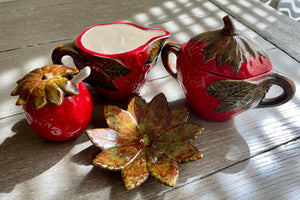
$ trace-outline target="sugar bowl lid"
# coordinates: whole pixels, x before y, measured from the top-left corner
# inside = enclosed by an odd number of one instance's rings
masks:
[[[197,67],[208,72],[227,77],[238,79],[246,79],[265,74],[273,70],[272,64],[266,51],[255,41],[237,30],[234,25],[229,16],[228,15],[223,18],[224,26],[222,29],[202,33],[191,38],[185,47],[185,51],[191,62]]]

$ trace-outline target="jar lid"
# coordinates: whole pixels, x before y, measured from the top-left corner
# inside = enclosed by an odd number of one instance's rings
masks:
[[[192,63],[197,67],[203,70],[219,75],[236,79],[247,79],[267,73],[273,70],[272,64],[267,53],[260,44],[236,30],[235,26],[228,15],[223,18],[224,26],[222,29],[202,33],[191,38],[185,47],[187,55]]]

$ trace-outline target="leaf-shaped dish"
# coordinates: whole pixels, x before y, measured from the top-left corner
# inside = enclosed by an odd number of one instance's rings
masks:
[[[161,93],[154,97],[148,105],[145,100],[139,96],[135,96],[128,105],[128,109],[124,110],[115,106],[107,105],[104,110],[104,114],[109,128],[90,129],[86,131],[89,138],[95,145],[103,150],[93,161],[93,164],[102,168],[116,171],[121,170],[123,181],[127,189],[132,189],[142,184],[150,175],[162,183],[174,187],[178,177],[178,163],[182,163],[190,161],[196,160],[202,157],[202,153],[194,146],[190,142],[198,136],[203,130],[203,126],[192,123],[187,123],[188,111],[186,107],[180,107],[169,110],[167,101],[165,96]]]

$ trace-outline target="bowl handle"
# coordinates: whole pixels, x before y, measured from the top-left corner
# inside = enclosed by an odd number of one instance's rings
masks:
[[[170,61],[169,57],[170,53],[174,53],[178,58],[178,56],[182,46],[180,43],[174,42],[169,42],[165,44],[165,45],[162,49],[161,57],[162,59],[163,64],[165,68],[169,73],[169,74],[173,76],[173,78],[177,79],[177,73],[176,66],[173,65]]]
[[[264,88],[269,88],[273,85],[276,85],[282,88],[283,89],[283,93],[280,95],[276,97],[272,98],[267,98],[262,100],[257,107],[260,108],[277,106],[281,105],[289,101],[294,96],[296,89],[295,83],[294,83],[292,79],[289,78],[284,76],[277,73],[272,73],[272,74],[258,81],[260,85],[261,83]]]

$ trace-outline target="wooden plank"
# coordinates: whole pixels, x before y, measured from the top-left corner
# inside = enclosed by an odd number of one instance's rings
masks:
[[[235,164],[214,173],[209,176],[194,181],[193,183],[185,185],[177,189],[161,194],[154,199],[171,199],[173,200],[186,199],[194,200],[209,199],[281,199],[298,200],[300,197],[300,170],[298,162],[300,158],[300,145],[299,141],[294,141],[251,158]]]
[[[273,64],[274,70],[287,76],[293,79],[293,80],[296,84],[300,84],[300,74],[298,69],[300,65],[298,61],[295,59],[294,59],[287,54],[285,53],[281,50],[277,48],[273,48],[275,49],[270,49],[269,48],[268,53],[270,56],[271,60]]]
[[[67,40],[71,38],[75,38],[86,28],[97,24],[120,21],[129,21],[144,26],[165,21],[197,15],[203,15],[217,12],[220,10],[209,2],[205,0],[187,3],[181,1],[175,2],[164,0],[149,1],[145,0],[137,2],[135,1],[110,1],[106,0],[104,1],[67,1],[66,3],[59,1],[45,3],[45,1],[38,3],[32,2],[28,4],[21,1],[10,2],[6,3],[1,3],[0,21],[1,27],[0,38],[7,38],[0,43],[0,51],[7,51],[18,48],[37,45],[58,41]]]

